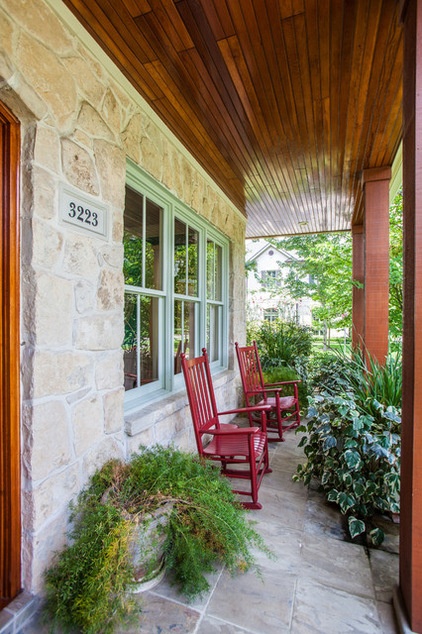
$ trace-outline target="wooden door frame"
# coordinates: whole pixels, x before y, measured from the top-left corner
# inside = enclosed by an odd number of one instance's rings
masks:
[[[21,507],[20,442],[20,285],[19,281],[20,261],[19,236],[19,178],[20,156],[20,123],[9,110],[0,101],[0,144],[1,158],[0,181],[1,202],[0,217],[0,409],[0,610],[9,603],[21,590]]]

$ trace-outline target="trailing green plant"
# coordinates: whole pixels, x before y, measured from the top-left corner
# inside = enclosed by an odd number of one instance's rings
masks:
[[[299,465],[293,479],[297,481],[302,480],[305,485],[309,484],[312,478],[316,478],[329,501],[338,504],[341,512],[348,517],[348,529],[352,538],[367,531],[370,540],[377,546],[384,540],[384,532],[379,528],[371,528],[370,519],[378,512],[399,513],[400,479],[400,434],[401,418],[395,406],[385,406],[378,402],[373,403],[371,409],[375,415],[364,412],[358,405],[353,391],[335,395],[324,391],[309,399],[310,405],[306,424],[299,427],[297,431],[304,434],[298,444],[304,448],[307,463]]]
[[[256,564],[250,548],[254,546],[270,554],[262,539],[252,526],[245,511],[235,499],[228,482],[211,462],[200,461],[194,455],[156,445],[133,456],[129,464],[114,460],[107,463],[93,475],[89,485],[79,496],[72,508],[72,526],[69,545],[58,555],[56,563],[46,572],[46,613],[53,628],[59,626],[68,631],[75,627],[85,634],[112,632],[117,623],[129,622],[139,614],[139,609],[128,591],[133,583],[134,567],[132,553],[139,526],[148,526],[154,513],[161,507],[171,504],[167,522],[160,526],[163,536],[166,568],[173,573],[174,580],[181,591],[190,598],[207,590],[208,584],[205,574],[212,571],[217,562],[223,562],[231,572],[248,569]]]

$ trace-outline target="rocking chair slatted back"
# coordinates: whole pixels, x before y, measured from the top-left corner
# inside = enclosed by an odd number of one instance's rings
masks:
[[[296,427],[300,424],[300,409],[298,387],[300,380],[286,381],[275,383],[265,383],[257,345],[254,340],[252,345],[241,347],[236,341],[235,346],[239,366],[246,405],[249,407],[253,405],[265,405],[270,407],[270,412],[267,419],[268,442],[276,442],[283,441],[283,431]],[[250,414],[250,424],[256,424],[260,422],[254,414]],[[294,394],[284,394],[287,387],[292,390]]]
[[[184,374],[189,404],[194,422],[195,439],[197,444],[198,451],[202,456],[203,450],[202,435],[212,428],[219,429],[220,425],[218,417],[215,396],[213,388],[210,370],[207,356],[200,357],[188,360],[184,354],[181,355],[182,369]]]
[[[241,408],[218,412],[207,353],[205,347],[201,357],[188,359],[184,353],[181,354],[181,366],[185,381],[198,452],[202,457],[220,462],[222,475],[250,481],[250,488],[233,489],[234,493],[252,498],[252,502],[241,502],[247,508],[258,509],[262,507],[258,500],[258,490],[264,475],[270,472],[266,431],[266,412],[270,410],[268,406],[248,408]],[[247,414],[257,414],[262,430],[258,426],[240,427],[234,424],[220,424],[219,416]]]

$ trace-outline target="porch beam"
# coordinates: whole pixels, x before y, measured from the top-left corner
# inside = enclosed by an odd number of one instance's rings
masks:
[[[420,387],[422,383],[422,0],[409,0],[403,3],[404,44],[403,85],[403,199],[404,265],[403,364],[402,451],[400,545],[400,577],[399,598],[403,601],[411,630],[422,634],[422,409],[420,405]]]
[[[364,170],[362,177],[364,193],[365,214],[364,218],[364,343],[365,351],[383,365],[388,353],[388,318],[389,296],[389,185],[391,177],[391,166]]]

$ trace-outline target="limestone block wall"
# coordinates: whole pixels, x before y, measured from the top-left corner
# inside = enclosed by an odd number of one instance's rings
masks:
[[[125,429],[122,355],[124,282],[122,272],[122,243],[126,158],[131,158],[179,198],[229,237],[231,242],[230,307],[230,358],[233,363],[233,341],[244,338],[244,275],[244,220],[117,72],[111,73],[87,35],[82,35],[62,3],[43,0],[0,0],[0,98],[22,122],[21,192],[22,401],[23,543],[23,587],[30,592],[42,592],[42,573],[54,553],[64,543],[69,501],[77,494],[95,468],[112,456],[127,456],[141,444],[172,442],[193,450],[193,441],[185,396],[178,394],[134,419],[129,436]],[[59,221],[59,188],[65,182],[108,206],[110,228],[108,240],[75,230]],[[229,372],[219,379],[219,401],[229,407],[237,401],[235,372]]]

